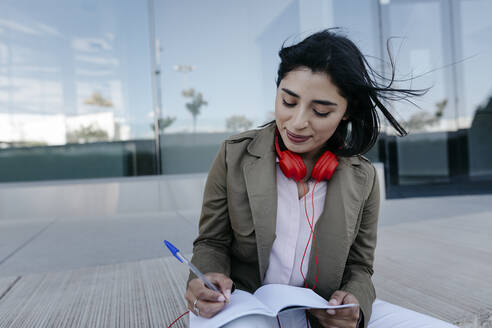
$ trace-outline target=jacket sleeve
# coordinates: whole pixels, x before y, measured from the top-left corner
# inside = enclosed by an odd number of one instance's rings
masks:
[[[209,172],[205,187],[199,225],[199,234],[194,242],[192,262],[202,273],[215,272],[222,273],[229,277],[230,273],[230,256],[229,251],[232,239],[231,230],[228,212],[227,185],[226,142],[223,142]],[[196,277],[191,272],[187,282]]]
[[[359,302],[363,317],[359,327],[366,328],[371,315],[372,305],[376,297],[375,290],[371,278],[373,271],[374,254],[376,246],[377,232],[377,226],[380,202],[380,194],[377,174],[375,168],[372,166],[374,173],[372,181],[372,187],[363,207],[361,219],[357,235],[350,249],[343,276],[341,290],[347,291],[355,296]]]

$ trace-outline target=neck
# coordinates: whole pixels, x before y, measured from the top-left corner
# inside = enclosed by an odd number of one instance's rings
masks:
[[[302,181],[306,181],[310,179],[312,170],[316,162],[321,155],[324,151],[324,149],[322,148],[315,151],[310,152],[301,154],[299,154],[304,163],[306,167],[307,171],[306,177]]]
[[[321,155],[324,151],[324,149],[322,148],[320,149],[319,149],[306,153],[298,154],[307,166],[309,162],[315,163],[316,161]]]
[[[301,157],[306,167],[306,175],[304,179],[303,180],[304,182],[308,181],[311,177],[311,173],[315,163],[315,157],[312,156],[308,157]]]

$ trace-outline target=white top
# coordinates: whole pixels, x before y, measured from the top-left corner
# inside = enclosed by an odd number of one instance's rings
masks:
[[[303,198],[299,199],[297,185],[294,180],[286,178],[279,167],[277,158],[276,178],[277,184],[277,207],[276,238],[273,244],[265,277],[263,284],[277,283],[303,287],[304,283],[300,270],[302,258],[312,230],[307,222],[306,209],[311,223],[313,219],[312,195],[315,181],[308,181],[309,191]],[[282,313],[280,317],[282,328],[292,327],[305,327],[306,322],[304,310]],[[314,193],[314,220],[313,229],[323,210],[326,193],[326,181],[321,181],[316,186]],[[311,248],[313,241],[311,236],[302,265],[302,272],[306,278]]]

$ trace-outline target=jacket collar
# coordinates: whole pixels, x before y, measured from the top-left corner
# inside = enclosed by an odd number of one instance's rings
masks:
[[[258,157],[263,157],[266,153],[275,152],[274,137],[276,125],[274,124],[268,126],[263,129],[259,130],[258,134],[252,140],[247,147],[247,151],[252,155]]]

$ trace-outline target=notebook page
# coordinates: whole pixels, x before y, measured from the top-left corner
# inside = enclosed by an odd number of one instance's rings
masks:
[[[251,314],[263,314],[272,317],[276,315],[270,311],[259,301],[255,297],[249,293],[241,290],[236,289],[231,296],[230,303],[226,304],[224,309],[213,317],[209,319],[197,316],[190,312],[190,328],[200,327],[201,328],[217,328],[237,318]]]
[[[259,300],[271,309],[274,313],[278,313],[283,309],[288,307],[307,308],[330,308],[334,309],[339,308],[351,307],[356,305],[346,305],[330,306],[327,301],[310,289],[280,284],[269,284],[261,287],[254,294]]]

